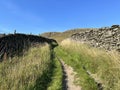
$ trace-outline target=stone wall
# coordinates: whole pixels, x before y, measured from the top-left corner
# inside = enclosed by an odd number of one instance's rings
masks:
[[[5,58],[8,57],[12,57],[16,55],[21,55],[24,51],[29,49],[29,47],[34,46],[39,44],[44,45],[42,44],[48,43],[53,49],[57,44],[57,42],[55,40],[46,38],[39,36],[32,35],[18,34],[11,34],[7,35],[3,37],[0,38],[0,61],[2,61],[5,56]]]
[[[112,49],[119,51],[120,51],[120,26],[118,25],[114,25],[110,27],[101,28],[94,30],[91,29],[91,30],[87,32],[87,31],[80,33],[82,32],[74,34],[71,36],[71,39],[85,43],[87,43],[95,47],[103,48],[107,50],[114,50]]]

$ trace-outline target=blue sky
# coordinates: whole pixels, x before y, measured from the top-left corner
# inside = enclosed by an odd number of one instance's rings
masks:
[[[20,33],[28,33],[39,34],[44,32],[57,31],[64,31],[69,29],[78,28],[98,27],[110,26],[113,24],[120,24],[120,0],[0,0],[0,33],[13,33],[15,29]]]

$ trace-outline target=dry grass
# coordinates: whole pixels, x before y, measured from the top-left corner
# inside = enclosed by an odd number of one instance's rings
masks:
[[[78,65],[85,66],[87,70],[91,72],[91,77],[92,77],[98,82],[102,83],[104,88],[104,90],[119,90],[120,88],[120,56],[118,52],[114,51],[107,52],[103,50],[98,49],[90,47],[90,46],[83,44],[79,42],[72,41],[69,39],[65,39],[67,40],[62,41],[61,45],[64,50],[70,55],[78,55],[78,59],[77,57],[76,61],[74,57],[73,60],[74,64]]]
[[[61,41],[65,39],[70,37],[72,35],[76,33],[82,32],[89,31],[94,28],[82,28],[84,29],[80,28],[76,28],[78,29],[74,29],[68,30],[64,32],[55,32],[51,33],[53,32],[43,33],[42,36],[54,39],[59,43],[61,43]]]
[[[32,48],[27,52],[25,56],[21,57],[16,57],[11,60],[5,61],[7,62],[0,63],[0,90],[31,90],[29,89],[33,90],[34,87],[34,90],[36,90],[34,86],[35,86],[37,82],[36,82],[38,78],[42,76],[45,71],[49,69],[49,65],[51,62],[50,57],[51,53],[50,55],[50,50],[48,45],[46,45],[46,46],[38,48]]]

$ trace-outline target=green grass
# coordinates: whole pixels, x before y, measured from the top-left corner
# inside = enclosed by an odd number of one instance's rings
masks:
[[[120,88],[120,57],[119,53],[115,52],[116,51],[107,52],[103,50],[98,49],[90,47],[90,46],[73,41],[69,40],[64,40],[58,48],[56,48],[57,55],[59,55],[68,65],[72,66],[77,73],[77,78],[79,78],[80,79],[76,81],[76,85],[77,84],[81,86],[83,90],[98,90],[97,86],[95,82],[96,81],[100,83],[102,83],[104,90],[119,90]],[[92,74],[89,75],[85,72],[88,71]],[[82,68],[85,67],[86,69]]]
[[[55,68],[53,74],[54,72],[52,79],[52,81],[49,85],[48,89],[46,90],[62,90],[62,75],[63,77],[62,68],[60,62],[58,61],[56,57],[55,57],[54,61],[55,59],[55,67],[54,65]]]
[[[71,66],[71,68],[72,66],[75,71],[76,73],[77,71],[77,77],[76,75],[77,81],[75,81],[76,84],[82,86],[82,89],[85,90],[97,90],[96,84],[95,84],[94,80],[90,77],[89,76],[84,70],[82,67],[82,62],[79,61],[79,57],[78,54],[73,53],[69,53],[65,51],[62,47],[58,47],[57,49],[56,47],[56,52],[58,56],[62,58],[63,61],[65,61],[65,63]]]
[[[61,72],[61,67],[58,62],[57,59],[56,61],[54,56],[53,58],[53,50],[52,52],[47,44],[46,46],[42,47],[35,47],[30,49],[24,56],[16,57],[13,58],[8,60],[1,63],[0,64],[0,90],[48,90],[60,90],[62,86],[61,84],[62,80],[61,78],[62,76]],[[56,81],[58,80],[59,82]],[[57,86],[58,85],[60,86]]]

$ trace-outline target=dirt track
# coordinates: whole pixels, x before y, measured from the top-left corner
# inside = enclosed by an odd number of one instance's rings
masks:
[[[63,90],[81,90],[81,87],[80,86],[76,86],[74,83],[75,75],[75,71],[74,73],[73,68],[64,63],[61,59],[60,61],[62,65],[64,77],[63,75],[64,79],[63,77]]]

